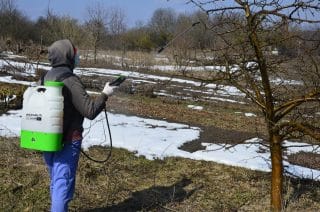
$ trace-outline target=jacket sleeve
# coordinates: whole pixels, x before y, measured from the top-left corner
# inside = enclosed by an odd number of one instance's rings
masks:
[[[85,117],[91,120],[93,120],[105,107],[105,103],[108,98],[104,93],[102,93],[98,96],[95,98],[90,97],[87,92],[86,93],[85,87],[78,77],[77,76],[73,76],[68,78],[63,82],[65,82],[65,86],[69,89],[71,95],[71,99],[72,103],[78,112]]]

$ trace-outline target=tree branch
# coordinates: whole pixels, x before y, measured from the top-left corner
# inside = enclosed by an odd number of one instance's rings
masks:
[[[320,129],[312,126],[306,123],[294,122],[295,121],[290,121],[288,122],[284,122],[278,125],[277,124],[277,129],[281,130],[285,129],[285,132],[286,135],[290,135],[291,133],[298,132],[302,133],[305,135],[307,135],[317,140],[318,141],[320,141]],[[284,128],[288,128],[286,129]]]
[[[307,102],[311,102],[320,101],[320,92],[318,91],[314,91],[300,98],[289,101],[281,105],[274,110],[276,114],[275,117],[275,121],[279,121],[280,120],[298,106],[302,104]]]

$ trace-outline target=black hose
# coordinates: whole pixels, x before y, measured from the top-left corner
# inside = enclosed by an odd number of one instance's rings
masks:
[[[104,109],[105,117],[106,121],[109,134],[110,146],[109,154],[107,156],[104,160],[101,160],[95,159],[90,156],[84,151],[81,148],[81,152],[85,157],[94,162],[100,163],[104,163],[104,162],[108,161],[111,156],[112,152],[112,139],[110,127],[109,123],[106,109]],[[105,137],[106,139],[106,136]]]

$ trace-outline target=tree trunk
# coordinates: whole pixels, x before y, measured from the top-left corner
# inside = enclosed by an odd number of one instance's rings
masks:
[[[272,211],[281,211],[282,207],[282,202],[283,172],[283,164],[281,142],[279,135],[273,135],[271,136],[270,145],[272,169],[271,191],[271,207]]]
[[[94,62],[96,65],[97,59],[97,44],[95,41],[94,48]]]

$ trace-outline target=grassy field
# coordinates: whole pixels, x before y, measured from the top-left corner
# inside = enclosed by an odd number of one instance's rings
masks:
[[[211,162],[193,160],[178,158],[169,158],[151,161],[143,158],[134,156],[134,154],[122,149],[114,149],[111,158],[107,163],[99,164],[89,161],[85,157],[81,157],[78,171],[75,197],[70,206],[70,211],[269,211],[269,200],[270,174],[241,168],[227,166]],[[44,165],[41,154],[19,148],[18,138],[5,139],[0,137],[0,147],[1,151],[0,158],[0,211],[48,211],[50,205],[49,200],[48,174]],[[318,182],[310,181],[302,181],[286,178],[285,186],[286,196],[285,194],[286,211],[318,211],[320,207],[320,186]],[[91,148],[89,154],[99,158],[104,158],[108,150],[101,148]]]

